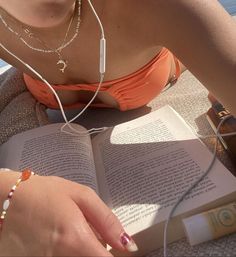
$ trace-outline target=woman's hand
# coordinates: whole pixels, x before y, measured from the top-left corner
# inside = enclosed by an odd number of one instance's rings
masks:
[[[100,199],[93,190],[85,186],[57,177],[53,177],[31,176],[30,179],[21,183],[16,190],[13,196],[3,224],[3,228],[0,239],[0,256],[68,256],[113,256],[105,248],[96,235],[98,233],[104,241],[113,247],[119,250],[127,250],[128,246],[135,248],[134,242],[126,235],[120,223],[116,217],[104,203]],[[7,176],[0,172],[0,184],[4,183],[4,189],[9,191],[21,174],[17,172],[8,172]],[[4,196],[1,191],[1,198]],[[6,196],[9,192],[4,192]]]

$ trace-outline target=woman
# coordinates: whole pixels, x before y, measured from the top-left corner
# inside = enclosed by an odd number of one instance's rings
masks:
[[[107,68],[105,76],[105,82],[93,104],[97,107],[104,106],[126,110],[142,106],[156,96],[170,82],[175,80],[184,69],[183,63],[232,113],[236,113],[236,103],[234,99],[236,80],[235,72],[236,66],[236,24],[232,19],[215,0],[154,0],[138,1],[100,0],[93,3],[104,27],[107,43]],[[97,238],[101,237],[107,243],[121,251],[136,249],[135,243],[124,231],[119,221],[92,191],[86,187],[60,178],[34,176],[16,192],[5,221],[0,242],[0,253],[4,255],[25,255],[30,256],[39,255],[111,256]],[[87,1],[64,0],[0,0],[2,21],[0,25],[1,43],[40,73],[53,85],[65,107],[74,108],[89,102],[96,88],[93,83],[99,82],[98,59],[100,31],[96,20]],[[34,74],[5,51],[0,48],[0,57],[23,72],[27,87],[38,100],[50,108],[58,108],[58,104],[49,90]],[[0,184],[1,188],[0,199],[2,203],[6,194],[19,176],[18,172],[9,171],[0,174]]]

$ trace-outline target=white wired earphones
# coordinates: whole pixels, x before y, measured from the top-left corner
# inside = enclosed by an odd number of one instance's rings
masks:
[[[100,89],[104,79],[106,68],[106,42],[104,30],[103,26],[97,13],[90,0],[87,0],[98,22],[101,31],[100,46],[99,63],[99,67],[100,79],[99,84],[92,98],[91,99],[86,105],[76,116],[69,120],[67,118],[63,107],[59,97],[58,96],[56,92],[49,82],[39,73],[31,66],[25,62],[9,50],[0,42],[0,46],[10,55],[16,59],[21,63],[24,65],[31,71],[41,80],[48,86],[54,95],[57,101],[63,117],[65,124],[61,127],[61,131],[68,134],[74,135],[78,134],[82,134],[86,135],[100,132],[105,130],[106,128],[105,127],[101,128],[93,128],[88,130],[88,132],[83,132],[76,129],[69,123],[71,123],[83,114],[88,107],[89,107],[96,97]],[[72,132],[66,130],[64,129],[68,126]]]
[[[100,89],[104,78],[106,67],[106,42],[104,30],[103,26],[97,13],[90,0],[87,0],[99,24],[101,31],[100,47],[99,64],[100,81],[96,91],[94,95],[88,103],[75,117],[68,121],[63,125],[61,129],[63,132],[71,134],[71,133],[64,130],[64,128],[68,125],[73,131],[78,132],[77,130],[74,130],[74,128],[71,128],[70,123],[72,122],[82,115],[85,111],[91,104],[96,97]],[[90,133],[85,132],[85,134],[91,134],[101,132],[105,130],[106,128],[105,127],[101,128],[93,128],[87,131]],[[83,133],[84,132],[79,132],[79,134]]]

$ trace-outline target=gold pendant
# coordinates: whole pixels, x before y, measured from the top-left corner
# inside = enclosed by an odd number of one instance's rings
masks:
[[[68,65],[67,66],[67,61],[62,60],[60,59],[57,63],[57,65],[62,65],[60,69],[59,69],[63,74],[64,72]]]

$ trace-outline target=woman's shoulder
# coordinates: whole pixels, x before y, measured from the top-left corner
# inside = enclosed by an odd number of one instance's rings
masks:
[[[200,0],[153,0],[139,1],[129,0],[127,1],[120,1],[123,9],[130,13],[133,22],[137,24],[137,31],[139,25],[144,27],[149,34],[153,32],[155,43],[163,45],[166,41],[174,41],[173,38],[176,33],[186,27],[190,28],[191,27],[189,23],[196,24],[200,25],[200,20],[202,20],[202,17],[206,17],[210,15],[215,12],[220,12],[220,4],[218,1]],[[209,22],[209,20],[204,19],[204,22]]]

